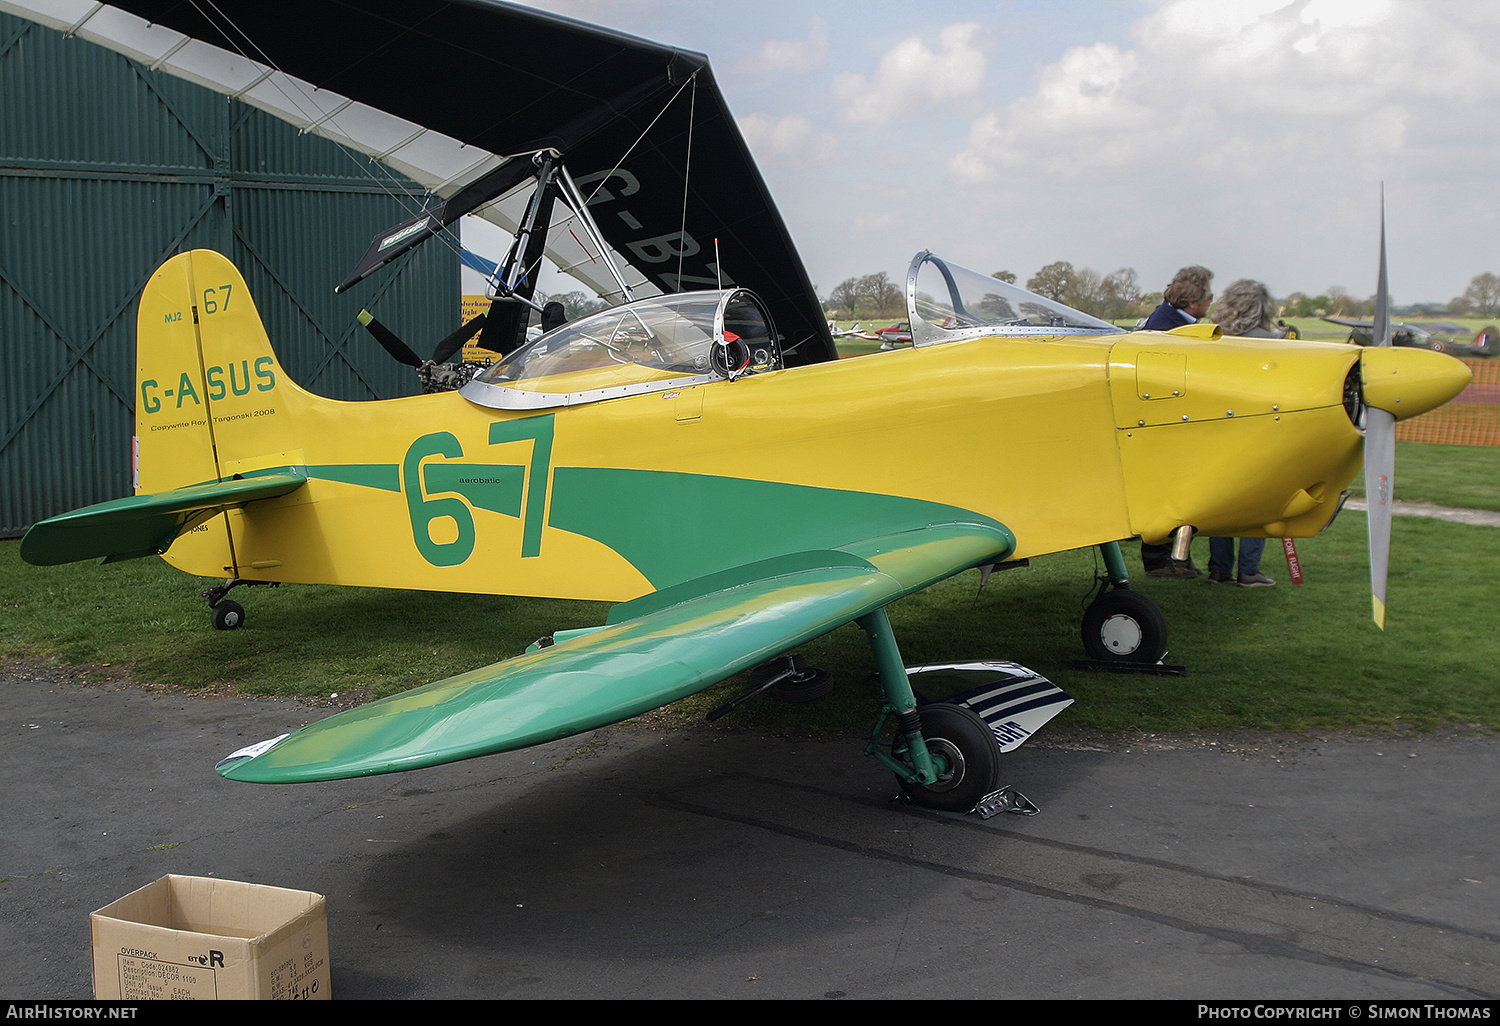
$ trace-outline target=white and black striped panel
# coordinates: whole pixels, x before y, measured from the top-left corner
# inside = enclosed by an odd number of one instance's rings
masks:
[[[1002,751],[1008,751],[1018,746],[1070,704],[1073,699],[1047,679],[1019,663],[996,661],[990,662],[922,666],[910,668],[908,673],[941,672],[971,676],[979,682],[944,701],[970,706],[991,727]]]

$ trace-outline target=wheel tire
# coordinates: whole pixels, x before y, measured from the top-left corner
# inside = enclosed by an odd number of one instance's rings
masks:
[[[968,812],[983,798],[998,789],[1001,753],[994,734],[985,721],[969,708],[949,703],[938,703],[920,707],[918,711],[923,735],[930,753],[947,761],[948,769],[931,785],[922,785],[897,778],[902,791],[916,804],[943,811]]]
[[[211,607],[211,619],[214,628],[218,630],[234,630],[242,626],[245,618],[245,611],[241,605],[231,600],[223,600]]]
[[[1086,611],[1082,624],[1082,635],[1085,649],[1094,660],[1130,663],[1157,663],[1165,653],[1167,646],[1167,629],[1166,618],[1156,603],[1141,593],[1124,589],[1114,589],[1104,593]]]
[[[831,674],[824,669],[808,666],[803,655],[784,654],[756,665],[751,671],[750,678],[752,686],[759,688],[769,681],[791,670],[791,675],[770,686],[769,695],[776,700],[789,703],[809,702],[823,697],[832,691],[834,685]]]
[[[790,703],[801,703],[813,701],[829,694],[833,688],[833,680],[829,671],[816,667],[801,668],[792,676],[772,685],[770,690],[773,697],[780,701]]]

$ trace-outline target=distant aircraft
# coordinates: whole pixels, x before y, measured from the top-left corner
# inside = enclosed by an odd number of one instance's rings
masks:
[[[1482,331],[1470,342],[1458,340],[1467,337],[1469,329],[1451,322],[1405,321],[1391,323],[1393,345],[1421,348],[1463,356],[1495,356],[1497,347],[1492,337]],[[1376,344],[1373,337],[1374,321],[1325,316],[1323,320],[1352,329],[1347,342],[1365,346]]]

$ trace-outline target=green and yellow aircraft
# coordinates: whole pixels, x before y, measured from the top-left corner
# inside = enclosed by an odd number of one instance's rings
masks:
[[[197,576],[604,600],[617,603],[605,625],[535,652],[331,717],[219,767],[226,778],[268,782],[306,781],[410,769],[549,741],[627,718],[686,696],[852,621],[867,629],[881,666],[887,711],[907,739],[890,759],[916,793],[947,796],[965,764],[991,765],[986,727],[958,723],[954,704],[919,712],[883,611],[889,603],[964,569],[1136,537],[1160,542],[1189,530],[1225,536],[1307,537],[1327,525],[1361,462],[1361,404],[1406,417],[1453,397],[1470,377],[1463,363],[1430,351],[1218,338],[1215,332],[1005,336],[997,326],[953,323],[955,313],[1006,304],[996,293],[953,293],[943,328],[912,312],[915,328],[953,336],[882,355],[785,368],[765,306],[743,288],[652,297],[559,327],[454,391],[359,404],[327,400],[300,389],[278,364],[242,276],[222,255],[197,250],[171,258],[152,278],[140,302],[137,387],[138,495],[38,523],[23,540],[23,557],[36,563],[155,554]],[[955,799],[969,806],[996,782],[987,767]],[[919,263],[962,285],[962,273],[925,254]]]
[[[1307,537],[1327,526],[1360,465],[1368,418],[1386,460],[1391,422],[1447,402],[1470,378],[1462,362],[1424,350],[1222,338],[1212,325],[1132,334],[922,252],[907,275],[912,348],[839,361],[797,254],[700,57],[493,2],[439,5],[451,39],[432,31],[423,3],[386,5],[378,16],[321,0],[299,3],[293,34],[275,9],[220,0],[250,37],[281,46],[275,65],[407,112],[427,105],[420,79],[396,89],[377,49],[329,73],[337,29],[393,33],[390,52],[448,72],[472,59],[490,76],[503,66],[465,43],[498,26],[520,55],[580,54],[537,102],[516,105],[466,138],[467,107],[440,127],[498,155],[404,224],[378,236],[346,286],[469,212],[514,206],[516,237],[481,338],[503,358],[457,390],[364,403],[335,402],[298,388],[279,364],[244,279],[228,258],[202,250],[172,255],[149,280],[137,312],[136,495],[39,522],[23,539],[22,556],[33,563],[159,555],[185,572],[229,581],[213,598],[216,624],[234,627],[244,612],[223,593],[242,582],[315,583],[602,600],[615,603],[606,623],[520,656],[337,715],[232,755],[217,770],[232,780],[294,783],[415,769],[563,738],[656,708],[771,660],[851,621],[869,633],[885,701],[869,747],[917,802],[965,812],[994,795],[1000,752],[1019,743],[1071,700],[1024,668],[998,663],[962,698],[919,706],[884,610],[892,601],[966,570],[1094,545],[1105,548],[1114,584],[1090,610],[1095,637],[1134,651],[1159,614],[1128,588],[1117,541],[1184,542],[1193,535]],[[619,305],[524,341],[538,259],[572,239],[574,268],[606,267]],[[202,38],[205,9],[144,1],[118,5]],[[693,146],[713,155],[714,178],[687,179]],[[722,238],[736,257],[731,278],[706,240]],[[554,231],[553,200],[568,207],[569,230]],[[166,37],[157,64],[169,68],[181,45]],[[794,683],[801,670],[790,662],[767,682]],[[1388,463],[1366,474],[1387,497]],[[1377,614],[1383,615],[1384,562],[1375,578]],[[317,99],[345,111],[330,88]]]

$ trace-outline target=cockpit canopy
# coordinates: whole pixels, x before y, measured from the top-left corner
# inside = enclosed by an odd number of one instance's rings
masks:
[[[460,390],[465,397],[478,404],[498,409],[538,409],[574,405],[781,369],[782,358],[769,312],[749,290],[736,288],[658,296],[611,308],[551,330],[482,372]]]
[[[1045,336],[1120,333],[1124,329],[996,278],[942,260],[925,250],[913,259],[907,275],[907,304],[914,346],[921,346],[945,341],[982,336]]]

